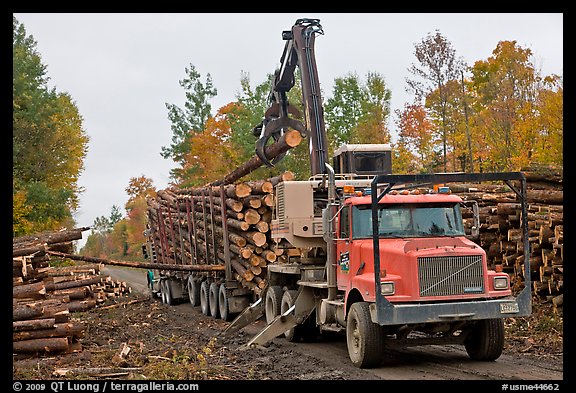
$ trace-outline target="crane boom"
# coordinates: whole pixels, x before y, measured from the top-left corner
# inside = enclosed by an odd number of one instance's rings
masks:
[[[290,31],[283,31],[282,36],[286,43],[280,61],[280,66],[276,71],[269,99],[271,104],[265,114],[263,122],[254,129],[254,134],[260,137],[256,145],[256,153],[265,164],[272,166],[285,156],[283,154],[270,161],[263,152],[270,137],[277,141],[288,127],[298,130],[305,136],[309,136],[309,143],[311,175],[326,173],[325,164],[328,163],[327,138],[324,121],[321,94],[315,57],[314,46],[316,34],[324,34],[319,19],[298,19]],[[289,104],[287,94],[295,84],[295,71],[297,65],[301,71],[302,98],[304,113],[304,124],[289,115],[300,117],[300,112]]]

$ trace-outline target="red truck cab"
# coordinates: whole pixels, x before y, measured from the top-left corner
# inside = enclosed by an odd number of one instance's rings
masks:
[[[380,291],[390,303],[421,303],[476,299],[493,299],[511,295],[509,274],[488,269],[485,251],[479,245],[466,238],[460,208],[462,199],[455,195],[437,193],[431,194],[386,194],[378,203],[378,225],[380,261]],[[363,301],[375,302],[374,248],[372,230],[371,196],[353,196],[346,199],[339,214],[339,233],[336,241],[337,279],[338,290],[345,291],[346,302],[350,298],[357,302],[360,296]]]

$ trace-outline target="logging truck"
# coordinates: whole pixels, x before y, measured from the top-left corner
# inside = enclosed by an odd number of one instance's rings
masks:
[[[186,298],[206,315],[231,321],[223,336],[237,331],[264,317],[266,326],[245,344],[246,348],[262,346],[279,336],[291,341],[312,340],[325,332],[339,332],[346,336],[350,359],[356,367],[377,367],[385,349],[395,346],[438,344],[463,344],[471,359],[491,361],[500,357],[504,346],[504,318],[529,315],[531,311],[531,292],[529,263],[525,263],[524,286],[517,295],[513,295],[509,276],[500,265],[489,266],[485,250],[475,241],[479,229],[478,206],[450,193],[447,184],[458,182],[504,182],[517,194],[522,210],[525,261],[529,261],[525,176],[520,172],[494,173],[444,173],[409,175],[392,174],[392,154],[389,144],[343,144],[328,163],[327,143],[314,50],[315,35],[324,33],[318,19],[298,19],[291,29],[281,34],[286,43],[269,97],[270,105],[262,121],[252,132],[258,137],[254,159],[222,180],[202,187],[159,191],[148,207],[147,253],[153,260],[176,268],[149,272],[150,288],[168,304]],[[237,182],[255,166],[273,166],[295,145],[307,137],[310,149],[311,174],[307,180],[296,180],[290,172],[262,181]],[[287,93],[295,83],[295,66],[301,71],[303,115],[288,102]],[[475,221],[468,234],[463,225],[463,210],[470,211]]]

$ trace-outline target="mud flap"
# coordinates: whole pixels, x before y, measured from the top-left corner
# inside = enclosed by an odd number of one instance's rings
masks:
[[[227,328],[217,335],[228,335],[236,332],[254,322],[264,315],[265,308],[263,300],[261,298],[253,304],[245,309],[229,324]]]
[[[315,301],[311,287],[301,287],[295,300],[294,305],[284,312],[283,314],[279,315],[269,324],[249,341],[239,349],[247,349],[268,344],[272,340],[282,334],[286,331],[297,326],[305,322],[315,308]]]

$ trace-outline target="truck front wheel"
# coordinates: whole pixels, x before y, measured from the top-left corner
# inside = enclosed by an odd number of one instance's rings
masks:
[[[381,326],[372,322],[370,315],[369,304],[366,302],[357,302],[352,305],[348,314],[346,330],[347,344],[350,359],[355,366],[361,368],[368,368],[377,366],[381,361],[384,348],[385,335]]]
[[[503,319],[499,318],[497,319],[487,319],[476,322],[464,343],[467,353],[471,359],[481,361],[493,361],[501,356],[504,346],[504,340],[505,332]]]

